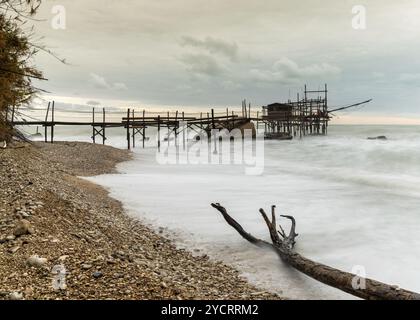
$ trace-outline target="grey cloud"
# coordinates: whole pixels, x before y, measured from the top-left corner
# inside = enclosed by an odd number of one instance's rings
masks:
[[[98,101],[92,100],[90,100],[86,102],[87,105],[94,106],[98,106],[102,104]]]
[[[126,85],[124,83],[120,82],[117,82],[113,84],[112,87],[116,90],[126,90],[128,89]]]
[[[197,75],[216,76],[222,75],[226,71],[224,67],[222,67],[219,63],[214,57],[204,54],[185,54],[179,59],[186,67],[188,71],[192,73]]]
[[[295,84],[310,78],[319,77],[335,76],[341,73],[341,69],[336,66],[326,63],[315,64],[304,66],[300,66],[294,61],[285,57],[274,63],[273,67],[269,70],[253,69],[250,71],[251,75],[255,80],[267,82],[277,82],[285,84]]]
[[[94,73],[90,73],[90,78],[89,80],[92,85],[96,88],[101,89],[108,89],[120,91],[123,90],[127,90],[127,86],[123,83],[119,82],[114,83],[110,83],[103,77]]]
[[[234,61],[238,58],[238,47],[236,43],[232,42],[232,43],[225,41],[221,39],[217,39],[212,37],[207,37],[203,40],[197,39],[193,37],[188,36],[184,36],[181,40],[181,46],[189,46],[203,49],[213,54],[220,54],[225,56]]]
[[[90,74],[90,78],[89,80],[91,84],[97,88],[102,89],[109,89],[110,87],[110,86],[107,82],[104,77],[101,76],[94,73],[92,73]]]

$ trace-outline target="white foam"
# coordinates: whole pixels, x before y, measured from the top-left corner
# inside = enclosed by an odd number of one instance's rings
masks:
[[[271,141],[266,143],[265,163],[266,167],[263,176],[246,176],[242,167],[197,165],[193,166],[158,165],[155,160],[155,148],[135,149],[135,160],[119,165],[120,174],[99,176],[90,179],[109,188],[111,195],[122,202],[129,213],[157,227],[164,226],[174,233],[178,244],[191,249],[198,248],[216,258],[236,266],[254,283],[293,298],[349,298],[350,296],[321,284],[283,265],[274,253],[255,248],[240,237],[209,204],[213,202],[220,202],[247,230],[260,237],[267,238],[268,233],[258,211],[260,207],[268,209],[275,203],[279,213],[294,215],[297,219],[299,236],[296,250],[312,259],[349,272],[356,265],[364,265],[368,277],[420,292],[420,279],[417,275],[420,264],[420,259],[414,254],[420,250],[420,215],[418,211],[420,204],[420,136],[416,127],[333,127],[328,137],[310,138],[288,142]],[[368,141],[365,136],[388,134],[392,139],[388,141]]]

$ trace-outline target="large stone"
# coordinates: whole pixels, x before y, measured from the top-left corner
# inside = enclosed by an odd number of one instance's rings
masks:
[[[91,264],[85,263],[86,264],[82,264],[82,269],[87,270],[92,268],[93,266]]]
[[[30,222],[24,219],[22,219],[18,222],[17,226],[14,231],[13,234],[17,237],[28,234],[32,234],[33,232]]]
[[[27,259],[27,264],[32,267],[39,268],[41,268],[45,266],[48,260],[45,258],[40,257],[37,255],[33,255]]]
[[[9,300],[23,300],[23,294],[19,292],[13,292],[9,294]]]
[[[375,137],[369,137],[366,139],[371,140],[387,140],[387,137],[385,136],[377,136]]]
[[[20,248],[20,246],[15,246],[13,247],[8,250],[9,252],[9,253],[13,254],[17,252]]]

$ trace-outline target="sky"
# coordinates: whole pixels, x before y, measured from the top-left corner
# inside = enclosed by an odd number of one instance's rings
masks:
[[[44,44],[68,64],[63,64],[50,55],[40,52],[34,61],[49,81],[36,84],[49,92],[45,97],[63,104],[147,108],[175,108],[179,109],[241,106],[241,99],[246,99],[256,107],[293,98],[307,84],[310,89],[318,89],[328,82],[330,107],[342,106],[373,98],[373,103],[338,114],[335,123],[420,123],[420,49],[420,3],[416,0],[393,1],[389,0],[308,0],[304,1],[290,0],[212,0],[44,0],[35,23],[35,33],[40,37],[39,42]],[[354,7],[362,5],[365,10],[365,28],[361,28],[360,11],[352,11]]]

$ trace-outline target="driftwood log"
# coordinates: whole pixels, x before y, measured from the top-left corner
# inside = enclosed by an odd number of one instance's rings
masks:
[[[296,232],[296,222],[294,217],[284,215],[280,216],[291,220],[291,228],[288,235],[279,224],[280,231],[278,230],[276,224],[275,206],[272,206],[271,221],[268,217],[264,210],[260,208],[260,212],[268,228],[272,243],[257,238],[245,231],[241,225],[229,215],[224,207],[217,203],[210,204],[221,213],[228,224],[232,227],[244,238],[255,245],[262,247],[267,247],[275,250],[283,261],[294,268],[312,278],[325,284],[333,287],[360,298],[371,300],[420,300],[420,294],[406,290],[374,280],[362,277],[321,264],[306,258],[294,251],[295,240],[298,235]]]

